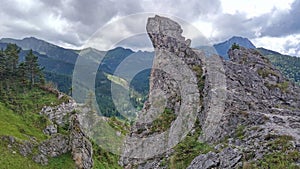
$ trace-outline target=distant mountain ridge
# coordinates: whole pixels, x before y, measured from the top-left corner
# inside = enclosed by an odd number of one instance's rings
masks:
[[[111,96],[111,84],[115,82],[107,78],[106,74],[113,74],[118,66],[124,59],[133,54],[141,56],[142,57],[135,57],[134,61],[132,59],[126,64],[133,65],[137,65],[144,62],[152,63],[153,53],[145,52],[135,52],[130,49],[127,49],[120,47],[115,48],[108,51],[100,51],[93,48],[89,48],[78,50],[66,49],[33,37],[29,37],[20,40],[8,38],[4,38],[0,40],[0,49],[5,50],[7,44],[12,43],[17,44],[21,49],[19,61],[23,61],[30,48],[32,49],[35,55],[38,56],[38,61],[41,66],[45,68],[44,71],[47,81],[51,81],[55,83],[58,89],[63,92],[68,94],[72,94],[72,79],[76,62],[78,57],[84,57],[87,65],[84,69],[89,69],[89,64],[97,65],[99,67],[97,72],[87,72],[91,75],[96,73],[95,86],[95,94],[100,109],[104,116],[120,116],[120,115],[114,106]],[[151,71],[147,70],[136,75],[130,84],[130,88],[141,93],[146,97],[148,89],[148,75]],[[80,102],[84,102],[86,96],[82,96]],[[141,104],[134,101],[133,105]],[[104,56],[104,57],[100,64],[100,58]],[[87,86],[80,86],[83,89]],[[145,98],[140,98],[137,100],[142,100]],[[127,79],[126,77],[119,77]],[[124,71],[130,71],[129,69]],[[81,75],[88,77],[87,75]],[[135,95],[139,97],[141,95]]]
[[[264,47],[260,47],[256,49],[258,50],[262,53],[260,54],[267,55],[283,55],[281,53],[267,49],[263,48]]]
[[[33,49],[34,54],[38,56],[40,65],[45,68],[44,71],[47,80],[52,81],[57,85],[59,90],[70,94],[70,90],[72,86],[72,76],[76,60],[80,54],[87,58],[91,62],[100,66],[97,75],[97,81],[101,82],[96,84],[96,90],[99,92],[104,93],[104,95],[97,95],[98,99],[97,101],[105,103],[105,105],[109,105],[111,103],[108,103],[111,83],[104,74],[105,73],[114,74],[116,69],[122,61],[131,55],[136,55],[140,56],[139,59],[128,61],[129,66],[134,66],[145,62],[152,63],[154,56],[154,52],[137,52],[122,47],[118,47],[107,51],[100,51],[93,48],[89,48],[78,50],[66,49],[33,37],[29,37],[21,40],[6,38],[0,39],[0,48],[5,49],[7,43],[15,43],[22,48],[20,55],[20,61],[23,60],[29,49]],[[269,58],[271,62],[275,65],[288,77],[296,82],[300,83],[300,71],[297,66],[290,69],[291,62],[288,63],[284,58],[291,60],[296,59],[286,55],[281,55],[280,53],[270,50],[262,48],[257,48],[263,55]],[[250,40],[246,38],[234,36],[227,41],[213,45],[213,47],[201,48],[204,50],[211,50],[215,51],[226,60],[228,57],[227,53],[231,46],[235,43],[246,48],[256,48]],[[146,70],[136,75],[130,86],[139,92],[147,95],[149,86],[148,85],[150,70]],[[105,55],[105,57],[100,64],[99,62],[99,55]],[[121,78],[128,80],[126,76]]]
[[[0,41],[0,42],[5,43],[13,43],[17,45],[23,49],[23,50],[27,50],[31,49],[35,51],[48,56],[51,58],[65,62],[74,64],[75,63],[78,56],[73,50],[63,48],[39,39],[33,37],[30,37],[20,40],[8,38],[2,38]]]

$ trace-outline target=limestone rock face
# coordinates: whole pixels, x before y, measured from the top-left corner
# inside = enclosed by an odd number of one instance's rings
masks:
[[[298,147],[300,140],[299,116],[300,114],[300,102],[299,87],[288,80],[265,58],[255,50],[240,47],[240,49],[229,50],[230,61],[222,61],[224,71],[219,71],[225,74],[226,84],[226,99],[218,103],[218,105],[223,104],[225,105],[221,112],[216,106],[210,105],[210,101],[213,96],[209,94],[213,83],[206,81],[204,91],[204,109],[199,115],[200,121],[206,120],[202,127],[204,132],[198,140],[214,143],[216,151],[222,151],[218,153],[211,152],[207,154],[202,154],[194,159],[189,168],[237,168],[241,167],[242,163],[241,157],[246,158],[248,163],[261,159],[267,154],[285,150],[271,148],[270,145],[279,140],[286,140],[284,144],[289,145],[289,151],[299,151]],[[218,123],[214,123],[216,129],[208,132],[205,129],[207,121],[207,117],[214,112],[218,112],[214,110],[218,110],[222,114]],[[234,153],[231,151],[223,153],[227,149],[218,148],[224,146],[223,142],[228,138],[226,142],[230,149],[234,149]],[[206,80],[211,72],[206,64]],[[222,164],[222,159],[226,159]],[[282,147],[279,143],[277,146]],[[299,159],[295,164],[299,163]]]
[[[43,143],[39,145],[39,151],[44,155],[51,157],[56,157],[65,153],[68,151],[69,151],[69,138],[66,136],[59,134],[58,134],[47,140],[43,142]]]
[[[45,134],[52,135],[57,133],[57,125],[53,124],[47,126],[46,127],[43,131]]]
[[[190,47],[191,41],[182,36],[182,30],[179,24],[165,17],[156,16],[148,19],[146,29],[155,49],[155,56],[150,78],[150,84],[149,99],[144,105],[144,109],[140,112],[137,120],[126,140],[120,162],[126,168],[138,164],[140,168],[158,168],[160,158],[169,153],[173,147],[185,137],[192,128],[195,121],[200,110],[200,96],[198,86],[198,80],[193,69],[196,64],[200,70],[202,63],[198,55]],[[153,123],[164,110],[169,110],[175,115],[176,119],[172,121],[168,130],[157,131],[153,129]]]
[[[33,159],[35,162],[40,163],[43,165],[47,165],[48,163],[48,158],[51,157],[57,157],[69,151],[69,138],[66,136],[59,134],[58,134],[43,142],[38,146],[39,154],[34,156]]]
[[[242,154],[236,149],[229,148],[225,148],[224,150],[219,153],[210,152],[206,154],[201,155],[195,158],[192,162],[188,169],[200,169],[198,168],[204,169],[208,169],[216,167],[224,169],[230,169],[238,167],[242,167],[241,162]]]
[[[44,107],[40,113],[41,115],[45,115],[52,123],[45,128],[43,132],[46,134],[53,136],[41,144],[39,148],[40,153],[34,157],[34,161],[39,162],[37,163],[47,164],[48,160],[47,157],[55,157],[65,153],[71,151],[72,156],[76,164],[77,168],[87,169],[92,168],[93,164],[92,155],[92,147],[90,142],[83,131],[76,114],[77,103],[74,100],[70,99],[67,103],[63,103],[59,105],[54,107],[48,106],[49,107]],[[69,128],[69,136],[64,136],[57,133],[57,126],[63,127],[65,128]]]
[[[197,141],[209,143],[215,149],[206,154],[200,154],[192,162],[188,168],[242,168],[247,163],[257,162],[267,155],[280,152],[284,154],[300,151],[300,88],[283,76],[270,62],[254,49],[246,49],[242,47],[235,49],[230,49],[228,53],[230,60],[224,60],[216,55],[205,56],[205,52],[190,48],[191,41],[186,39],[181,35],[182,30],[179,24],[165,17],[156,16],[148,19],[146,29],[155,49],[155,56],[150,79],[150,85],[149,98],[140,114],[136,123],[132,128],[126,140],[120,162],[126,169],[135,167],[140,168],[165,168],[160,165],[163,158],[168,159],[174,151],[172,147],[178,143],[185,135],[187,130],[183,130],[177,127],[184,124],[190,129],[198,118],[202,131]],[[171,123],[169,131],[152,131],[154,121],[165,108],[169,109],[176,115],[176,119]],[[205,77],[204,89],[200,91],[197,85],[201,77]],[[300,160],[293,159],[294,164],[299,166]],[[194,120],[186,120],[188,116],[193,116]],[[282,147],[288,146],[287,150]],[[200,96],[201,102],[197,100]],[[198,70],[202,70],[200,75]],[[189,76],[192,71],[193,76]]]
[[[40,113],[41,115],[45,115],[49,120],[56,124],[60,126],[64,126],[69,120],[68,118],[70,117],[71,112],[73,112],[74,111],[76,107],[76,103],[74,100],[70,99],[69,102],[60,104],[60,105],[52,107],[51,106],[47,106],[43,107],[43,108]]]
[[[27,141],[23,142],[23,143],[19,145],[19,151],[21,155],[26,156],[32,153],[33,147],[34,149],[34,144],[29,141]]]
[[[234,131],[234,127],[238,125],[250,126],[254,126],[258,125],[263,128],[276,131],[279,135],[287,134],[292,135],[296,140],[300,141],[299,132],[289,125],[291,123],[286,119],[292,119],[296,120],[300,114],[299,110],[300,108],[300,97],[299,88],[289,81],[272,65],[256,51],[252,49],[248,49],[240,48],[242,49],[229,50],[230,61],[225,62],[225,69],[227,89],[227,98],[225,103],[226,107],[222,121],[220,125],[223,130],[219,132],[224,134],[221,135],[232,135]]]
[[[219,56],[215,55],[210,55],[212,56],[207,57],[203,55],[199,54],[204,65],[205,79],[205,86],[203,90],[203,109],[198,115],[199,120],[201,125],[202,125],[203,135],[200,136],[203,141],[212,141],[216,139],[220,139],[220,134],[222,134],[222,129],[220,129],[220,122],[224,114],[225,106],[225,102],[227,98],[227,88],[225,71],[224,64],[223,60]],[[198,53],[200,51],[195,51]]]
[[[70,146],[72,155],[74,160],[77,167],[81,169],[89,169],[93,167],[92,151],[93,153],[92,145],[82,130],[82,128],[76,115],[74,116],[73,116],[71,128],[70,139]]]

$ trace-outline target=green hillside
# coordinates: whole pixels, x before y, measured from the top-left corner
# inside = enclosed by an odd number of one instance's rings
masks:
[[[31,138],[35,138],[37,142],[41,142],[49,137],[42,132],[43,127],[45,127],[47,123],[47,120],[36,113],[35,109],[28,108],[26,113],[23,114],[17,113],[12,110],[8,108],[0,101],[0,152],[1,150],[0,159],[0,168],[13,169],[25,168],[36,169],[44,168],[47,169],[52,169],[56,168],[65,169],[75,168],[75,164],[71,157],[70,153],[65,154],[58,157],[50,159],[48,166],[43,166],[34,162],[32,159],[32,156],[25,157],[20,154],[18,148],[13,146],[9,146],[8,142],[5,140],[3,136],[12,136],[17,139],[16,142],[20,143]],[[37,89],[33,92],[29,94],[38,94],[40,98],[47,99],[52,99],[57,98],[52,94],[48,93],[44,93],[44,91]],[[29,99],[22,98],[21,101],[25,104],[29,103],[29,104],[33,105],[33,101]],[[48,103],[40,100],[39,104],[46,104]]]
[[[43,76],[42,71],[39,67],[37,57],[30,50],[26,55],[23,62],[18,63],[20,48],[10,43],[4,51],[0,51],[0,152],[0,168],[14,169],[23,168],[32,168],[36,169],[43,168],[74,168],[75,165],[69,153],[56,158],[51,159],[48,166],[43,166],[32,161],[32,155],[27,156],[25,157],[19,154],[19,145],[24,143],[25,141],[34,140],[34,142],[39,143],[49,138],[49,136],[44,134],[42,131],[49,123],[48,119],[44,116],[38,114],[42,107],[47,106],[52,106],[60,104],[65,101],[66,98],[58,99],[56,94],[42,89],[42,85],[45,90],[46,86]],[[10,144],[7,138],[14,138],[14,144]],[[38,151],[36,146],[32,151]]]
[[[49,158],[48,165],[42,165],[34,162],[33,157],[40,151],[38,145],[44,141],[52,137],[43,133],[43,130],[51,123],[47,117],[39,114],[42,108],[46,106],[56,106],[63,103],[65,103],[70,99],[66,95],[58,99],[58,91],[52,88],[52,84],[44,82],[44,75],[39,65],[37,56],[30,50],[26,55],[23,62],[19,63],[18,60],[19,58],[20,48],[13,44],[9,44],[6,50],[0,50],[0,152],[0,168],[11,169],[29,168],[32,169],[71,169],[76,167],[70,152],[66,153],[54,158]],[[100,148],[97,144],[93,144],[93,154],[94,168],[121,168],[118,164],[119,156],[110,153]],[[24,156],[21,154],[21,150],[28,141],[33,147],[31,153]],[[112,125],[121,127],[125,123],[115,118],[108,120]],[[67,136],[70,130],[62,127],[58,127],[58,133]]]

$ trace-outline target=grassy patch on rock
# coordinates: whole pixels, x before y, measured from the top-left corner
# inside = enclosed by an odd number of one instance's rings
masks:
[[[152,125],[150,129],[151,133],[158,132],[163,132],[167,130],[171,127],[172,122],[176,119],[176,115],[173,110],[169,109],[170,108],[165,108],[163,112],[164,113],[162,113],[154,120]]]
[[[244,162],[243,169],[293,169],[297,169],[300,167],[295,164],[300,158],[300,154],[299,151],[295,150],[292,145],[290,141],[293,140],[291,136],[284,135],[280,136],[269,134],[271,135],[267,135],[265,139],[270,141],[267,146],[270,151],[270,153],[264,155],[263,158],[256,161],[250,162]]]
[[[101,148],[93,142],[93,158],[94,164],[93,168],[98,169],[108,169],[106,168],[113,169],[122,169],[122,168],[119,164],[118,166],[118,161],[120,157],[120,156],[107,151]]]
[[[8,146],[8,145],[5,141],[1,140],[0,141],[0,152],[1,150],[0,157],[0,168],[11,169],[18,169],[22,168],[27,169],[67,169],[75,168],[75,164],[72,158],[70,153],[67,153],[57,157],[49,159],[48,165],[44,166],[40,164],[35,163],[32,159],[32,155],[25,157],[18,153],[19,149],[13,146]]]
[[[178,169],[187,168],[190,164],[194,158],[201,154],[205,154],[213,150],[213,147],[212,147],[206,143],[200,142],[198,139],[201,133],[201,129],[199,125],[199,121],[196,124],[196,129],[194,133],[193,134],[191,133],[186,136],[181,142],[174,147],[174,154],[170,157],[169,161],[169,165],[168,165],[170,169]]]

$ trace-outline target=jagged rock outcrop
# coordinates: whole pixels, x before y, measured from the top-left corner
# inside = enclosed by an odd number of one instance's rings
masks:
[[[219,153],[211,152],[199,156],[194,159],[188,169],[207,169],[216,168],[216,167],[224,169],[225,168],[229,168],[242,167],[242,163],[240,162],[242,158],[242,153],[237,149],[230,148],[226,148]]]
[[[120,163],[127,168],[137,164],[142,164],[140,167],[145,168],[157,168],[153,166],[159,166],[159,159],[165,155],[170,153],[171,149],[183,139],[192,128],[196,119],[196,115],[200,110],[200,96],[198,86],[198,77],[202,76],[195,70],[202,71],[201,68],[202,63],[197,55],[190,47],[191,40],[185,39],[182,35],[182,30],[179,24],[167,18],[156,16],[148,19],[146,28],[155,49],[155,57],[150,78],[150,87],[149,98],[140,114],[136,123],[132,128],[131,134],[127,137],[121,158]],[[170,127],[168,130],[155,130],[153,123],[159,115],[167,110],[177,117],[169,123]],[[149,160],[145,165],[141,163]]]
[[[92,160],[93,150],[92,145],[85,133],[79,119],[77,118],[79,109],[77,109],[77,103],[73,100],[70,99],[67,103],[63,103],[54,107],[44,107],[40,113],[42,115],[46,115],[51,120],[52,124],[47,126],[44,131],[45,134],[48,134],[52,137],[40,143],[33,137],[28,140],[24,141],[16,139],[12,136],[3,136],[0,138],[14,154],[18,151],[22,155],[25,157],[32,156],[32,160],[43,165],[47,165],[50,158],[58,157],[63,154],[70,152],[77,168],[80,169],[91,169],[93,166],[93,158]],[[66,131],[62,134],[57,131],[57,126],[63,127]]]
[[[45,115],[51,122],[56,124],[57,125],[61,126],[68,125],[70,116],[77,106],[75,101],[71,99],[66,103],[64,101],[61,105],[53,106],[55,107],[47,106],[43,107],[43,108],[40,113],[41,115]]]
[[[157,16],[148,19],[147,31],[155,49],[155,57],[150,79],[150,85],[149,98],[126,140],[120,162],[126,168],[138,167],[136,168],[161,168],[162,158],[168,159],[173,153],[172,147],[181,139],[168,137],[171,132],[185,136],[184,130],[173,127],[177,120],[188,115],[196,115],[194,120],[186,121],[180,124],[193,125],[198,117],[202,131],[198,141],[208,143],[215,149],[205,154],[199,152],[199,156],[194,159],[188,168],[218,168],[265,167],[271,165],[261,162],[266,158],[271,158],[275,155],[288,155],[284,160],[295,166],[300,164],[299,158],[300,126],[300,88],[285,78],[270,62],[254,49],[246,49],[242,47],[230,49],[228,53],[230,60],[224,60],[216,55],[205,56],[205,52],[190,48],[190,41],[181,36],[182,30],[179,24],[167,18]],[[152,130],[156,119],[165,108],[170,109],[176,116],[176,120],[172,121],[169,131]],[[200,91],[199,81],[203,77],[205,77],[204,89]],[[198,107],[189,109],[186,103],[192,103]],[[183,76],[190,73],[185,69],[190,69],[195,76]],[[181,113],[182,106],[186,108],[185,113]],[[202,101],[191,99],[200,97]],[[183,83],[182,79],[190,79]],[[167,131],[169,135],[163,135]],[[198,83],[198,87],[194,88]]]
[[[83,131],[81,126],[77,117],[77,115],[74,115],[72,118],[70,138],[70,143],[71,151],[72,155],[77,167],[81,169],[88,169],[93,167],[93,163],[92,154],[93,151],[91,142],[88,139]]]
[[[92,145],[82,128],[80,121],[77,117],[77,104],[74,100],[70,99],[67,103],[63,103],[57,106],[53,107],[44,107],[40,113],[42,115],[46,115],[53,124],[49,125],[44,129],[44,133],[51,135],[51,138],[45,141],[39,145],[39,149],[40,153],[32,158],[37,162],[44,164],[47,164],[47,157],[55,157],[70,151],[75,162],[77,168],[82,169],[89,169],[93,167],[92,152],[93,152]],[[67,128],[69,135],[54,134],[58,131],[56,125]]]
[[[215,55],[211,55],[207,58],[205,55],[201,55],[200,51],[196,51],[204,64],[203,68],[205,73],[205,86],[203,91],[203,110],[198,115],[199,120],[202,126],[203,134],[201,137],[204,141],[211,141],[219,137],[220,133],[219,125],[220,121],[223,116],[225,108],[225,102],[227,98],[227,86],[226,81],[225,70],[223,64],[223,60],[219,56]]]
[[[255,50],[251,49],[246,49],[241,47],[240,49],[230,50],[229,54],[231,61],[224,62],[225,73],[226,77],[227,95],[225,103],[225,107],[224,114],[219,124],[219,132],[216,132],[213,138],[207,140],[210,141],[217,141],[226,136],[234,134],[235,129],[238,125],[251,126],[255,126],[260,125],[261,127],[270,129],[277,130],[278,134],[290,134],[294,137],[299,140],[299,133],[288,125],[284,129],[279,126],[283,115],[285,120],[288,118],[296,120],[299,115],[300,101],[299,88],[285,78],[283,76],[280,72]]]
[[[33,147],[34,149],[34,144],[32,142],[28,141],[24,141],[24,142],[19,144],[19,153],[24,156],[26,156],[32,153]]]
[[[38,163],[40,163],[43,165],[47,165],[48,163],[48,158],[51,157],[57,157],[61,155],[70,151],[69,143],[69,139],[68,136],[63,135],[59,134],[56,134],[49,139],[41,143],[38,147],[39,152],[37,155],[33,156],[33,160]]]
[[[57,125],[53,124],[47,126],[45,126],[47,127],[43,130],[44,134],[51,135],[56,134],[58,132],[57,129]]]
[[[189,168],[236,168],[253,163],[267,155],[271,156],[274,153],[280,154],[299,153],[300,129],[299,127],[300,103],[299,87],[286,79],[270,62],[254,49],[247,49],[240,47],[239,49],[229,50],[230,61],[222,61],[226,77],[226,100],[224,101],[225,107],[222,117],[219,122],[215,124],[216,128],[212,137],[206,137],[205,131],[201,139],[217,144],[215,147],[217,151],[222,151],[218,153],[211,152],[207,154],[202,154],[195,158]],[[230,148],[235,148],[236,154],[228,153],[221,154],[224,150],[217,148],[223,146],[227,143]],[[204,112],[198,117],[204,118],[211,108],[204,104]],[[230,166],[224,166],[220,161],[223,159],[228,159]],[[299,161],[297,156],[293,161],[295,165],[299,165]],[[284,146],[289,147],[284,151]],[[276,148],[271,146],[279,146]],[[243,158],[240,158],[241,153]]]

